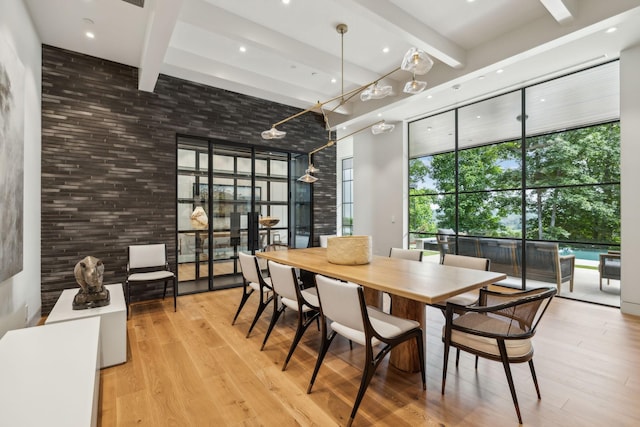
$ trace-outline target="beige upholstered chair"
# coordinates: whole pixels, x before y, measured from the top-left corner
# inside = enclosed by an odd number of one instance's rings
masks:
[[[389,257],[394,258],[398,258],[405,259],[409,260],[422,261],[423,255],[423,250],[417,250],[397,248],[391,248],[390,250]]]
[[[263,277],[259,267],[257,257],[240,252],[238,253],[243,277],[243,292],[240,304],[231,325],[235,324],[239,314],[248,299],[254,291],[258,291],[260,299],[257,310],[246,336],[248,338],[257,321],[264,310],[273,299],[273,293],[270,279]]]
[[[287,308],[294,310],[298,313],[298,323],[295,335],[284,363],[282,369],[284,371],[297,345],[310,324],[319,317],[319,305],[316,288],[301,289],[297,277],[295,269],[292,267],[269,261],[268,266],[272,287],[277,297],[273,299],[274,303],[274,309],[271,321],[265,336],[261,349],[263,349],[277,321],[282,313]]]
[[[127,314],[129,312],[131,293],[131,286],[164,282],[163,300],[165,298],[167,289],[167,283],[172,280],[173,284],[174,312],[177,310],[177,283],[175,274],[170,269],[167,261],[166,248],[166,244],[148,244],[144,245],[133,245],[128,247],[128,252],[127,275],[125,286],[127,309]]]
[[[365,302],[362,287],[352,283],[347,283],[317,275],[316,279],[321,315],[322,341],[317,361],[308,389],[309,394],[328,349],[336,335],[339,334],[350,340],[365,346],[366,360],[360,386],[347,426],[351,425],[364,395],[377,367],[391,349],[403,342],[415,339],[420,363],[423,390],[426,390],[423,341],[421,328],[418,322],[400,318],[384,313],[376,308],[367,306]],[[331,332],[327,335],[327,319],[330,319]]]
[[[532,339],[541,318],[557,290],[553,287],[513,293],[504,293],[489,291],[485,289],[480,290],[479,306],[466,306],[448,303],[445,312],[446,323],[443,329],[444,353],[442,384],[442,395],[445,391],[446,377],[449,351],[452,346],[475,355],[477,368],[477,356],[502,362],[509,386],[519,422],[522,424],[522,420],[509,364],[528,362],[539,400],[540,394],[532,358],[534,353]]]
[[[448,254],[444,254],[442,264],[452,266],[471,269],[489,271],[490,267],[490,260],[486,258],[473,257],[460,255]],[[448,301],[460,305],[469,305],[474,304],[478,301],[479,295],[478,290],[475,290],[454,296],[440,303],[434,305],[443,309]]]

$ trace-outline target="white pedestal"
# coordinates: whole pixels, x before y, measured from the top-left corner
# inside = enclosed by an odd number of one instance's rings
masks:
[[[55,323],[91,317],[101,317],[100,338],[101,349],[100,356],[100,368],[108,367],[126,362],[126,346],[127,342],[126,325],[126,306],[121,284],[104,285],[109,290],[111,303],[107,306],[80,310],[73,310],[72,305],[73,299],[79,289],[70,289],[64,290],[47,318],[45,324]]]
[[[38,427],[84,427],[97,425],[100,374],[98,365],[99,359],[99,341],[100,319],[95,317],[76,321],[28,328],[10,331],[0,340],[0,425],[5,426]]]

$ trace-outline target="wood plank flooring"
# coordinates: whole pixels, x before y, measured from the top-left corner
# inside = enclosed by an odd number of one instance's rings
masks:
[[[178,312],[174,313],[172,299],[135,304],[128,322],[128,363],[101,370],[99,422],[101,426],[325,426],[346,425],[359,385],[364,354],[357,344],[351,352],[347,342],[337,337],[325,360],[311,394],[306,391],[317,353],[320,333],[312,326],[303,338],[285,371],[280,371],[296,326],[295,313],[287,313],[274,330],[264,350],[259,350],[272,311],[265,312],[249,338],[245,336],[256,307],[257,296],[252,296],[233,327],[231,321],[240,300],[241,289],[232,289],[178,297]],[[640,318],[623,315],[616,309],[556,298],[543,319],[534,342],[536,353],[534,359],[542,396],[538,401],[527,364],[511,365],[525,426],[640,426]],[[383,362],[373,379],[355,419],[354,426],[518,426],[502,364],[481,359],[476,372],[472,356],[462,353],[458,370],[450,357],[446,394],[440,394],[443,346],[440,339],[443,316],[437,309],[427,308],[427,391],[422,390],[418,374],[403,373]]]

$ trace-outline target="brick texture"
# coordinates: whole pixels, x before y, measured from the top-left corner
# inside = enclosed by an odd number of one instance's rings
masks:
[[[295,108],[232,92],[161,75],[153,93],[138,91],[136,68],[44,45],[43,49],[42,90],[42,313],[47,315],[63,289],[77,287],[73,274],[74,265],[87,254],[102,259],[105,265],[105,283],[124,282],[126,273],[127,245],[165,242],[168,248],[169,262],[176,271],[176,135],[181,134],[297,152],[307,152],[325,143],[326,137],[321,116],[312,113],[304,115],[280,127],[288,133],[283,140],[263,141],[259,134],[271,124],[300,110]],[[322,170],[321,179],[313,185],[314,215],[314,234],[335,234],[336,207],[335,146],[316,154],[313,162]]]

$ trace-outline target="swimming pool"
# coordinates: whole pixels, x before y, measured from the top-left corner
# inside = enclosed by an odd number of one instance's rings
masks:
[[[606,248],[571,248],[565,247],[560,250],[560,255],[574,254],[577,260],[578,259],[594,261],[599,261],[599,254],[608,252]]]

